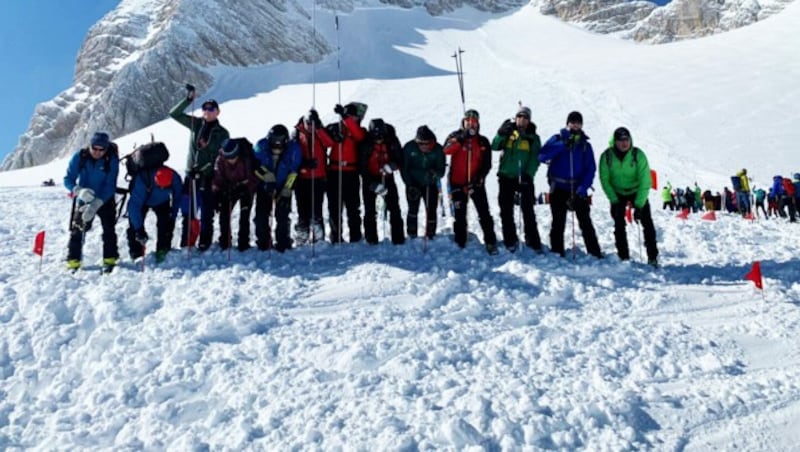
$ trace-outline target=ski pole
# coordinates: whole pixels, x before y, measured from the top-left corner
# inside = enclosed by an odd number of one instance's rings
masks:
[[[228,245],[227,253],[228,263],[231,259],[232,235],[232,212],[233,206],[232,197],[229,193],[228,198],[228,216],[227,220],[228,226],[228,241],[227,245]]]
[[[519,217],[519,222],[517,226],[518,236],[518,243],[523,235],[522,231],[523,215],[522,204],[523,200],[522,191],[523,193],[522,176],[522,164],[521,160],[518,160],[518,191],[520,196],[518,209]],[[525,246],[519,246],[520,254]]]
[[[463,73],[463,64],[462,55],[465,51],[458,47],[457,51],[452,55],[456,62],[457,76],[462,106],[462,113],[466,112],[465,105],[465,95]]]
[[[576,196],[574,186],[574,170],[573,153],[571,148],[568,150],[570,158],[570,195],[572,207],[572,248],[573,262],[576,258],[575,217],[576,215],[576,205],[575,207]]]
[[[429,197],[430,188],[430,184],[426,184],[425,200],[424,200],[426,216],[425,214],[424,240],[423,238],[423,253],[427,253],[428,232],[428,228],[430,220],[429,217],[429,206],[431,201]]]

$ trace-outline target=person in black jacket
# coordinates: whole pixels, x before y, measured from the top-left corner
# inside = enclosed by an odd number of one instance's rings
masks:
[[[366,240],[369,244],[378,244],[376,200],[378,196],[382,196],[385,207],[389,214],[390,218],[392,243],[396,245],[405,243],[402,217],[399,205],[399,197],[397,188],[394,178],[394,172],[400,168],[402,161],[402,148],[392,126],[385,123],[380,117],[370,121],[367,137],[359,144],[359,160],[362,179],[362,192],[364,203],[364,233]]]

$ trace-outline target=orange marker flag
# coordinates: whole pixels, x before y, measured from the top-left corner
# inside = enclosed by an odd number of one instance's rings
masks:
[[[758,289],[763,290],[763,283],[761,270],[760,265],[760,261],[755,261],[752,265],[751,269],[744,277],[745,280],[749,280],[753,282]]]
[[[651,188],[654,190],[658,190],[658,183],[657,172],[651,168],[650,172],[651,180]]]

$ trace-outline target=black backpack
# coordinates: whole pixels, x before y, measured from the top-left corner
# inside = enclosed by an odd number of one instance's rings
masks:
[[[131,181],[139,172],[149,170],[155,170],[163,166],[169,157],[169,152],[166,146],[163,142],[151,142],[138,147],[131,153],[123,157],[127,173],[126,180]]]

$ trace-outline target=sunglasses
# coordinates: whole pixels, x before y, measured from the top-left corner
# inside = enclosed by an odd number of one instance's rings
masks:
[[[217,110],[217,108],[213,106],[206,106],[202,107],[202,109],[203,111],[212,112]]]
[[[92,146],[91,149],[92,151],[97,152],[105,152],[106,150],[106,148],[97,146]]]
[[[520,118],[524,118],[528,120],[530,120],[530,117],[526,115],[522,114],[519,114],[515,117]]]
[[[433,145],[433,142],[429,141],[417,141],[417,143],[419,146],[423,146],[425,147]]]

